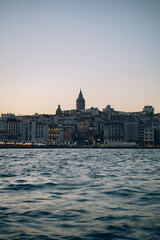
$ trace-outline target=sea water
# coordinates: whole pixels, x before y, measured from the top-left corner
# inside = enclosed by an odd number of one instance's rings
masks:
[[[160,150],[150,149],[73,149],[0,149],[0,239],[20,240],[27,239],[37,240],[46,239],[58,239],[82,240],[93,239],[97,240],[102,239],[132,239],[149,240],[160,239]]]

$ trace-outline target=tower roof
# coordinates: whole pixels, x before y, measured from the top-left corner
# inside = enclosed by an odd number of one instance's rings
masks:
[[[78,100],[84,100],[83,95],[81,89],[78,96]]]

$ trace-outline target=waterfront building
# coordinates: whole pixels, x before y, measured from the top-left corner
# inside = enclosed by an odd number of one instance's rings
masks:
[[[127,142],[138,142],[138,122],[124,122],[124,130],[125,136],[124,141]]]
[[[124,135],[125,137],[124,130],[124,122],[122,121],[108,121],[104,126],[104,138],[106,143],[111,142],[123,142],[124,140]]]
[[[62,142],[63,138],[63,130],[62,126],[56,125],[50,125],[49,128],[49,143],[58,144]]]
[[[44,142],[48,141],[49,135],[48,128],[49,130],[48,124],[41,121],[36,120],[38,121],[32,120],[34,121],[31,121],[27,122],[22,125],[22,140],[32,142]]]
[[[104,143],[108,145],[107,146],[129,146],[136,146],[136,145],[138,141],[138,123],[136,122],[121,120],[117,121],[119,120],[113,121],[109,121],[104,124]]]
[[[146,147],[148,145],[153,146],[154,144],[154,127],[153,129],[151,125],[150,127],[145,127],[144,132],[144,143]]]
[[[143,146],[144,144],[144,130],[145,126],[144,121],[140,120],[138,122],[138,140],[139,146]]]
[[[71,143],[73,139],[72,133],[72,129],[68,127],[63,127],[63,142],[66,143]]]
[[[20,140],[21,138],[21,129],[22,123],[19,119],[18,121],[16,118],[11,119],[9,117],[7,120],[7,124],[8,138],[12,140]]]
[[[90,126],[89,129],[89,138],[93,140],[91,141],[94,141],[94,143],[97,137],[98,135],[99,137],[99,132],[98,125],[94,124],[94,126]]]
[[[87,139],[89,136],[89,132],[90,122],[86,120],[86,121],[77,122],[77,135],[78,139]]]
[[[156,146],[160,146],[160,123],[159,125],[154,127],[155,131],[155,142]]]
[[[70,119],[66,119],[63,123],[62,128],[63,126],[63,142],[71,142],[69,143],[73,142],[73,141],[75,134],[75,128],[76,126],[75,121],[74,121]]]
[[[2,140],[6,140],[8,138],[7,127],[7,121],[3,120],[0,120],[0,139]]]
[[[83,96],[82,92],[80,89],[79,95],[76,101],[76,108],[77,110],[81,110],[85,109],[85,100]]]

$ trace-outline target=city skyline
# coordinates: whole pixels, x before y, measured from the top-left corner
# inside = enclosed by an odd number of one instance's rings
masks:
[[[40,113],[40,114],[36,112],[31,114],[24,114],[24,116],[27,115],[58,115],[62,116],[62,113],[64,113],[68,111],[70,112],[79,111],[77,112],[82,111],[81,113],[85,112],[85,110],[90,111],[92,109],[96,109],[100,111],[100,112],[111,111],[109,110],[116,112],[122,112],[126,113],[124,111],[115,109],[109,104],[105,106],[102,110],[92,106],[91,108],[86,108],[85,105],[86,100],[85,99],[82,92],[82,91],[81,87],[80,90],[76,100],[75,101],[75,108],[71,109],[61,109],[61,105],[59,103],[55,111],[50,114],[46,113]],[[150,111],[154,114],[156,114],[155,111],[154,106],[149,105],[145,105],[140,111],[136,111],[132,112],[128,111],[128,113],[149,112],[147,111],[151,112]],[[15,116],[16,114],[12,112],[13,113],[8,113],[8,112],[6,113],[1,113],[1,115],[2,117],[6,115],[7,116],[11,115],[11,118]],[[16,115],[23,116],[23,114],[22,114],[18,114]],[[160,114],[159,111],[157,114]],[[127,114],[127,111],[126,112]]]
[[[160,59],[160,49],[159,45],[160,39],[160,2],[156,0],[127,1],[123,0],[119,1],[115,0],[111,1],[98,0],[92,1],[88,0],[82,1],[65,0],[54,1],[48,0],[20,1],[0,0],[0,31],[1,35],[0,42],[0,81],[1,85],[0,92],[0,113],[31,114],[37,113],[54,114],[59,103],[61,106],[62,110],[76,109],[76,100],[81,86],[86,103],[86,108],[95,107],[101,110],[109,103],[116,111],[136,112],[141,111],[145,105],[153,105],[156,114],[160,112],[160,97],[159,93],[160,85],[160,69],[159,65]]]

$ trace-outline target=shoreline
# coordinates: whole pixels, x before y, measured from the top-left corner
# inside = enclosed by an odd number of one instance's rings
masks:
[[[29,146],[25,145],[26,146],[18,145],[0,145],[0,149],[160,149],[160,147],[145,147],[141,146],[143,147],[135,146],[107,146],[109,147],[105,146],[104,147],[98,146],[72,146],[64,145],[60,146],[56,145],[43,145],[45,146],[39,145],[33,145]]]

